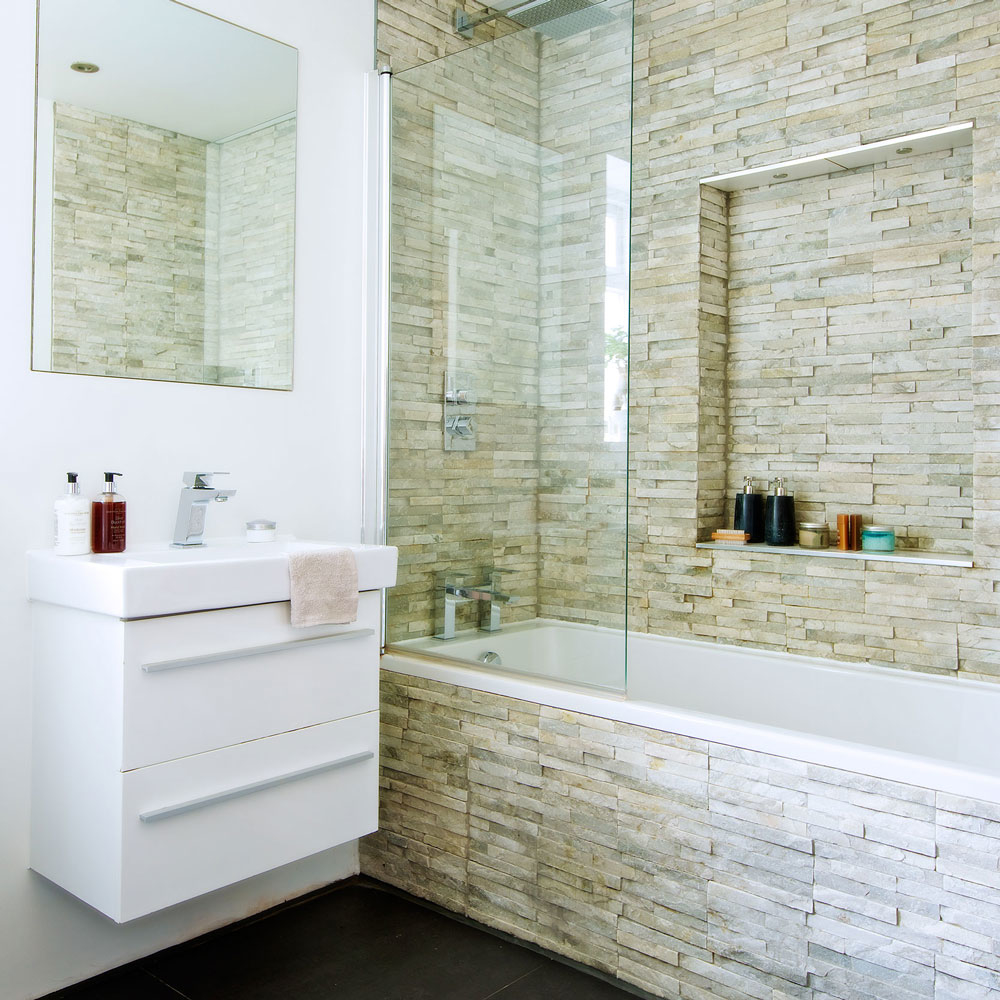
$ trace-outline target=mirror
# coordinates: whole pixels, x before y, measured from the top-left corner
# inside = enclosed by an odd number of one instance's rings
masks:
[[[39,0],[34,289],[32,368],[44,371],[280,389],[292,388],[292,367],[297,49],[169,0]]]

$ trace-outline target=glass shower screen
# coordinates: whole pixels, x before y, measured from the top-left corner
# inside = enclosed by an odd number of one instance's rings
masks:
[[[620,691],[625,679],[626,515],[632,4],[609,1],[396,74],[393,81],[388,539],[400,552],[399,584],[389,593],[388,642],[493,668]]]

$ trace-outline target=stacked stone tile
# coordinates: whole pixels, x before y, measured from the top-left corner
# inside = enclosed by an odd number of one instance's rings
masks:
[[[999,805],[387,672],[383,674],[382,800],[379,832],[362,841],[363,870],[427,899],[615,975],[660,997],[753,1000],[986,1000],[1000,990]]]
[[[895,526],[898,547],[963,552],[971,550],[973,428],[971,306],[972,155],[969,146],[938,153],[926,153],[826,177],[749,189],[728,196],[728,408],[721,430],[728,428],[728,495],[738,490],[743,474],[755,473],[760,483],[778,475],[794,485],[800,518],[836,524],[837,512],[861,513],[868,521]]]
[[[629,626],[640,630],[991,679],[1000,675],[997,590],[1000,579],[1000,415],[996,400],[1000,280],[1000,116],[998,112],[1000,12],[991,0],[731,0],[641,0],[636,4],[629,481]],[[384,682],[382,830],[362,844],[365,871],[666,997],[796,1000],[983,1000],[1000,992],[1000,883],[997,872],[1000,808],[990,804],[392,674]],[[826,518],[843,509],[897,525],[904,546],[972,552],[976,568],[859,563],[694,549],[695,542],[727,519],[733,493],[747,474],[787,474],[803,513]],[[726,196],[698,184],[703,177],[969,120],[975,124],[972,148],[910,157],[841,175]],[[379,0],[379,48],[398,67],[461,48],[449,29],[450,2]],[[570,518],[565,532],[544,535],[543,607],[583,621],[591,611],[567,567],[585,562]],[[434,508],[435,521],[397,506],[430,573],[456,505],[439,507],[417,465],[398,486]],[[420,380],[438,348],[414,293],[410,367],[396,377]],[[551,463],[560,510],[584,508],[589,481]],[[578,107],[584,130],[591,110],[582,94],[566,105],[566,129]],[[406,620],[422,627],[414,591]],[[429,422],[427,398],[409,410]],[[524,448],[526,469],[545,458]]]
[[[539,616],[622,628],[625,608],[626,444],[605,442],[604,409],[605,382],[606,208],[609,200],[608,157],[630,160],[630,5],[612,1],[604,7],[617,22],[560,38],[539,37],[539,142],[545,153],[540,188],[540,369],[538,530],[539,534]]]
[[[996,476],[993,386],[997,252],[997,113],[994,38],[1000,26],[991,3],[715,3],[648,1],[636,5],[629,530],[630,626],[640,630],[989,678],[998,675]],[[536,450],[518,447],[526,475],[538,474],[538,605],[527,559],[519,581],[533,611],[573,620],[615,623],[621,580],[612,570],[621,551],[621,480],[611,450],[596,439],[596,377],[576,366],[572,379],[545,381],[546,368],[590,350],[592,369],[599,354],[579,323],[579,334],[562,325],[538,349],[544,419]],[[796,494],[800,516],[831,521],[842,510],[896,526],[900,547],[971,553],[976,569],[790,562],[785,556],[698,552],[693,544],[729,520],[732,497],[747,473],[762,481],[783,474]],[[973,145],[955,151],[911,156],[841,174],[723,195],[698,184],[704,176],[967,120],[975,121]],[[560,134],[590,127],[593,111],[584,82],[600,77],[603,53],[574,51],[550,87],[559,114],[546,126],[545,101],[538,103],[546,147],[558,151]],[[406,65],[420,58],[420,39],[406,39],[398,24],[418,13],[411,3],[379,3],[381,51]],[[439,534],[413,524],[430,571]],[[508,49],[479,78],[509,83]],[[416,635],[429,630],[414,610],[401,630]],[[581,96],[563,102],[560,89],[579,84]],[[571,400],[588,404],[571,415],[558,408]],[[430,25],[447,4],[419,14]]]
[[[471,40],[454,31],[454,13],[457,8],[465,11],[472,17],[483,15],[489,12],[491,8],[477,0],[464,0],[457,4],[448,0],[393,0],[377,3],[377,45],[376,60],[378,65],[389,64],[396,73],[495,39],[519,30],[521,26],[503,17],[477,27]]]
[[[995,363],[997,276],[997,8],[990,3],[702,3],[641,0],[636,7],[629,547],[629,626],[640,630],[986,678],[998,675]],[[745,474],[787,476],[803,518],[830,520],[840,510],[896,525],[902,546],[973,554],[975,569],[816,562],[743,552],[705,553],[692,546],[730,518],[732,499]],[[892,164],[740,192],[708,207],[699,178],[968,120],[975,122],[972,147],[894,159]]]

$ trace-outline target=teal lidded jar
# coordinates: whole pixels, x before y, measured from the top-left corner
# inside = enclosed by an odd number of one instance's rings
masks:
[[[891,527],[870,525],[862,528],[862,550],[876,552],[893,552],[895,548],[895,530]]]

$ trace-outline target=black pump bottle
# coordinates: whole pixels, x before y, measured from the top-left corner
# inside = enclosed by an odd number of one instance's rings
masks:
[[[764,540],[768,545],[787,546],[796,544],[796,528],[793,496],[785,490],[782,477],[774,479],[774,493],[768,495],[766,499],[764,519]]]
[[[744,486],[742,491],[736,495],[733,526],[735,530],[741,530],[750,535],[749,543],[759,543],[764,541],[764,498],[753,490],[753,479],[747,475],[744,479]]]

